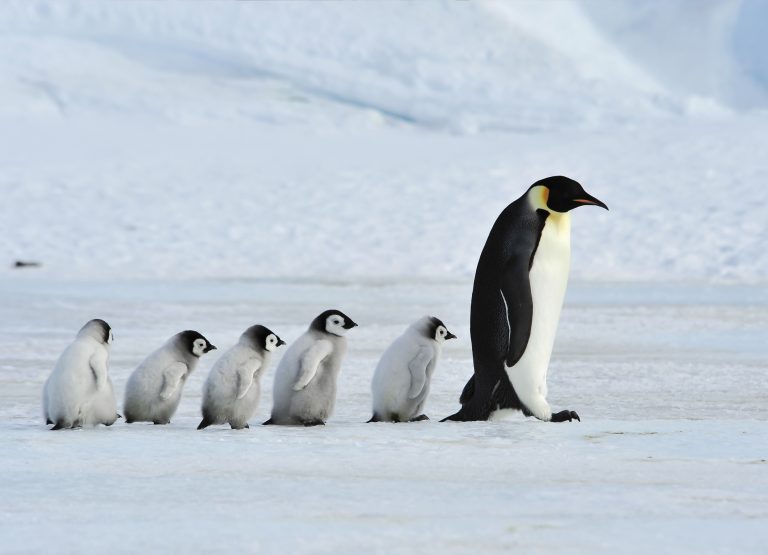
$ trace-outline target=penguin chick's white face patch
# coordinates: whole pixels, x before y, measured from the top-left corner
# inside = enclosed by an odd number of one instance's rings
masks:
[[[337,314],[333,314],[326,319],[326,324],[325,328],[327,332],[339,336],[344,336],[348,330],[344,328],[345,322],[344,318]]]
[[[265,349],[270,352],[274,350],[277,346],[278,341],[277,337],[273,334],[269,334],[266,339],[265,344]]]
[[[114,340],[114,336],[112,331],[110,329],[107,340],[107,344],[112,344]]]
[[[192,352],[195,356],[200,357],[206,352],[207,342],[203,339],[196,339],[193,344]]]
[[[436,328],[434,340],[438,342],[439,343],[443,343],[446,339],[448,332],[447,330],[444,326],[440,325]]]

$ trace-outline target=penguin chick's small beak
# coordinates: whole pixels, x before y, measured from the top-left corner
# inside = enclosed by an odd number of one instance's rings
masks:
[[[351,320],[348,320],[343,327],[345,328],[343,329],[350,329],[355,327],[359,325],[358,324]]]
[[[286,342],[281,339],[278,338],[278,341],[276,345],[278,347],[282,345],[286,345]]]
[[[447,339],[445,340],[457,338],[457,336],[449,331],[446,330],[447,332],[445,339]]]
[[[203,351],[206,353],[217,349],[217,348],[215,345],[211,344],[209,344],[207,348]]]
[[[598,206],[608,210],[607,205],[595,197],[585,193],[582,197],[573,199],[573,202],[580,204],[585,204]]]

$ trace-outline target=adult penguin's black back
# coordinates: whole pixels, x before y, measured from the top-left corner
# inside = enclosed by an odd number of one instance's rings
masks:
[[[500,214],[492,228],[478,262],[474,282],[470,321],[474,372],[460,396],[461,410],[445,419],[458,421],[487,420],[494,411],[501,409],[516,409],[545,421],[560,421],[580,419],[575,412],[566,410],[553,414],[546,400],[546,375],[568,277],[570,257],[570,209],[589,204],[608,208],[605,204],[585,192],[578,182],[563,176],[554,176],[536,182],[527,191]]]

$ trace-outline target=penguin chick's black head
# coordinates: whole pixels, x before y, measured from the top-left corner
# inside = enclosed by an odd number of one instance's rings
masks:
[[[216,347],[207,340],[203,335],[196,331],[192,330],[186,330],[177,334],[178,341],[193,355],[199,357],[203,354],[216,349]]]
[[[262,325],[253,325],[243,332],[242,337],[244,337],[251,341],[253,345],[261,349],[271,350],[282,345],[287,344],[273,332],[269,329]],[[270,336],[273,336],[272,344],[268,344],[268,340],[270,340]]]
[[[101,319],[92,319],[85,324],[81,329],[78,335],[84,333],[88,333],[92,336],[96,336],[98,340],[105,344],[111,343],[112,340],[111,327],[107,322]]]
[[[456,338],[456,335],[450,332],[445,325],[438,317],[429,316],[430,325],[429,334],[428,334],[431,339],[438,340],[440,339],[445,340]]]
[[[529,190],[531,190],[537,187],[541,187],[540,194],[542,195],[541,202],[551,210],[557,212],[567,212],[577,207],[587,205],[595,205],[603,208],[608,209],[607,205],[598,199],[588,194],[578,182],[569,178],[562,176],[554,176],[540,180],[533,184]]]
[[[331,309],[323,312],[314,319],[310,325],[310,328],[319,331],[326,332],[328,324],[347,330],[357,326],[357,325],[354,321],[339,310]]]

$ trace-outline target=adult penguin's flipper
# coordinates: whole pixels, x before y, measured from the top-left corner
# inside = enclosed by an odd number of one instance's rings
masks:
[[[529,274],[533,259],[533,254],[526,256],[521,253],[510,258],[506,265],[502,276],[499,293],[503,304],[505,317],[504,326],[507,340],[504,358],[504,363],[509,367],[514,366],[522,356],[526,349],[532,327],[533,307],[532,296],[530,287]]]

